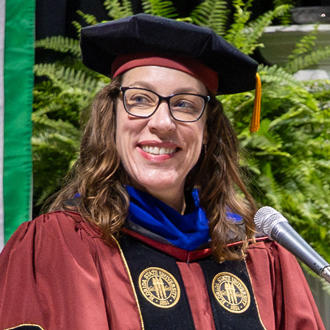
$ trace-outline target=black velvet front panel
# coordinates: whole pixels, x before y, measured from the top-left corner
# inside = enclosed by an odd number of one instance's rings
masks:
[[[250,280],[245,262],[243,261],[226,261],[220,264],[215,262],[212,258],[208,258],[199,262],[200,265],[203,271],[210,299],[211,305],[216,327],[216,329],[231,330],[260,330],[264,329],[259,317]],[[234,275],[242,281],[248,290],[250,298],[250,303],[248,308],[242,312],[229,311],[224,308],[215,297],[214,288],[212,290],[212,285],[213,279],[220,273],[228,273]]]
[[[146,330],[152,329],[163,330],[186,330],[195,329],[191,312],[179,269],[174,258],[168,256],[161,253],[133,238],[127,237],[120,238],[120,245],[123,251],[131,273],[132,278],[138,298]],[[159,268],[164,270],[171,274],[176,280],[180,288],[180,297],[178,301],[173,307],[163,308],[155,305],[145,298],[139,286],[139,275],[148,268]]]

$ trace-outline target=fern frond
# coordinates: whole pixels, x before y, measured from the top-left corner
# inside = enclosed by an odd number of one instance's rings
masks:
[[[133,15],[133,9],[132,11],[131,1],[127,0],[121,0],[123,1],[115,0],[105,0],[103,4],[104,4],[104,6],[108,11],[108,16],[112,19],[114,20]]]
[[[83,18],[87,25],[95,25],[99,23],[94,15],[88,14],[86,14],[79,10],[77,10],[77,14]]]
[[[282,191],[281,187],[277,181],[275,176],[273,172],[272,164],[271,163],[267,163],[260,166],[262,166],[262,173],[258,179],[260,189],[264,192],[264,196],[263,199],[267,200],[267,202],[278,210],[281,210],[282,203],[283,197],[281,191]]]
[[[81,34],[81,31],[82,27],[80,23],[76,21],[72,21],[71,24],[74,26],[77,33],[78,38],[80,38]]]
[[[271,10],[258,17],[255,21],[249,22],[251,11],[249,11],[252,1],[249,1],[245,4],[241,1],[238,0],[233,2],[236,11],[234,15],[234,23],[230,27],[226,36],[225,37],[226,40],[246,54],[252,54],[257,47],[264,46],[257,41],[261,36],[265,28],[271,24],[274,19],[282,16],[289,11],[290,7],[289,5],[282,5],[277,7],[273,10]]]
[[[270,132],[270,128],[271,122],[269,119],[266,119],[261,122],[260,128],[258,132],[250,142],[250,148],[251,146],[259,151],[257,151],[256,152],[258,153],[266,151],[274,154],[286,156],[286,157],[290,155],[287,153],[280,152],[283,143],[282,139],[278,133],[274,132]]]
[[[51,36],[53,37],[48,37],[44,39],[38,40],[35,43],[35,47],[37,48],[39,47],[56,51],[64,53],[70,53],[77,58],[80,58],[81,54],[80,50],[79,41],[71,38],[60,36]]]
[[[273,10],[271,10],[258,17],[256,20],[251,22],[247,24],[245,29],[241,33],[245,35],[245,44],[242,45],[241,50],[242,51],[247,54],[252,54],[257,47],[261,45],[256,42],[261,36],[265,28],[271,24],[274,19],[282,16],[286,13],[289,12],[290,6],[286,5],[281,6],[277,7]]]
[[[77,14],[82,17],[86,24],[89,25],[94,25],[99,23],[94,15],[88,14],[86,14],[79,10],[77,10]],[[82,27],[80,23],[76,21],[73,21],[72,23],[74,26],[77,32],[79,39],[81,34],[81,29]]]
[[[315,46],[315,42],[317,38],[318,29],[318,25],[315,25],[313,30],[303,37],[300,41],[296,43],[295,48],[289,56],[288,55],[289,62],[287,62],[284,68],[291,73],[297,72],[297,71],[308,67],[316,64],[320,61],[329,57],[330,55],[330,46],[323,47],[315,50],[313,50]]]
[[[55,124],[56,120],[51,120],[47,118],[40,118],[39,124],[34,116],[34,133],[31,141],[33,153],[34,195],[34,205],[42,205],[48,197],[61,187],[63,178],[73,163],[78,157],[77,151],[79,147],[79,130],[60,120],[58,122],[59,125]],[[43,120],[43,125],[39,125]],[[39,131],[35,131],[39,126]]]
[[[178,14],[176,9],[173,4],[172,1],[156,0],[143,0],[142,2],[142,6],[145,13],[150,15],[159,16],[167,18],[177,18]]]
[[[302,38],[301,39],[300,41],[296,43],[295,48],[292,53],[292,54],[288,56],[289,60],[293,60],[297,57],[312,51],[315,45],[316,36],[318,27],[318,25],[314,26],[314,30],[310,32]]]
[[[237,48],[240,49],[245,45],[245,34],[243,31],[246,25],[250,18],[251,13],[248,9],[252,4],[252,0],[248,0],[246,4],[240,0],[233,0],[233,6],[235,9],[234,17],[234,21],[231,25],[227,33],[224,38],[230,43]]]
[[[202,26],[206,26],[214,30],[218,35],[223,36],[226,31],[226,26],[228,19],[228,15],[230,11],[226,1],[218,0],[206,0],[197,6],[192,12],[189,16],[195,24]]]
[[[282,5],[287,5],[291,7],[292,9],[295,5],[296,7],[297,1],[295,0],[273,0],[273,4],[275,8]],[[292,23],[292,16],[290,12],[287,12],[285,13],[279,17],[278,18],[281,26],[282,25],[290,25],[288,24]]]
[[[63,90],[69,90],[73,88],[78,88],[87,93],[94,93],[105,85],[100,80],[93,77],[89,76],[84,72],[80,70],[76,70],[70,67],[60,66],[55,63],[50,64],[49,63],[45,64],[35,64],[34,71],[37,76],[46,76],[52,81],[54,85],[59,87]]]
[[[311,113],[309,108],[304,106],[304,105],[299,106],[301,107],[294,107],[292,108],[287,112],[282,115],[277,117],[276,119],[272,121],[269,127],[271,129],[277,128],[285,126],[288,127],[289,125],[292,129],[294,126],[296,130],[300,126],[312,123],[311,122],[311,121],[306,118],[301,119],[301,117],[305,117],[306,112],[310,112]]]
[[[300,70],[311,66],[316,64],[320,61],[329,57],[330,55],[330,46],[327,46],[312,52],[309,54],[302,56],[296,57],[285,65],[285,70],[290,73],[294,73]]]
[[[79,147],[80,130],[73,125],[67,121],[50,119],[43,111],[32,112],[32,120],[35,125],[42,126],[44,130],[37,129],[35,128],[34,132],[35,132],[34,136],[40,136],[46,132],[51,133],[49,132],[55,133],[63,140],[68,141],[70,140],[75,145]]]
[[[275,85],[289,85],[297,87],[302,87],[302,83],[296,79],[295,78],[294,76],[282,68],[277,66],[278,65],[269,66],[259,65],[258,70],[258,72],[260,76],[263,83],[272,83]]]
[[[214,2],[217,0],[207,0],[205,1],[204,1],[200,4],[191,12],[189,16],[189,20],[197,25],[204,26],[208,26],[209,22],[209,18],[212,12],[214,7]]]

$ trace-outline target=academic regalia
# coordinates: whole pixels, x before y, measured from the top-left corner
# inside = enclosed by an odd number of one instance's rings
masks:
[[[194,249],[183,237],[172,237],[166,224],[162,230],[146,228],[136,221],[131,199],[130,215],[119,239],[111,245],[104,241],[98,228],[83,220],[79,213],[58,211],[43,215],[30,222],[22,224],[6,245],[0,258],[0,329],[45,329],[49,330],[68,329],[90,330],[185,329],[209,330],[220,329],[315,330],[324,328],[312,296],[301,270],[294,257],[276,243],[263,238],[248,247],[246,260],[215,263],[208,246],[200,246],[200,242],[208,244],[208,223],[198,223],[202,226],[193,232]],[[138,15],[82,29],[81,46],[83,63],[94,71],[114,77],[138,65],[159,65],[183,71],[199,79],[213,95],[246,91],[256,88],[256,99],[251,131],[258,130],[260,111],[260,79],[256,73],[258,64],[217,35],[210,29],[199,27],[186,23],[148,15]],[[178,233],[190,228],[190,222],[177,221]],[[158,202],[153,202],[148,205],[154,207]],[[149,225],[156,224],[150,220]]]
[[[166,329],[195,329],[240,329],[249,328],[249,323],[240,323],[248,312],[234,313],[227,310],[220,305],[206,280],[210,268],[210,280],[213,276],[213,267],[224,266],[214,262],[208,249],[193,251],[186,251],[169,244],[160,243],[129,229],[125,230],[123,235],[113,247],[104,242],[98,229],[85,222],[78,213],[57,211],[43,215],[32,221],[22,224],[6,245],[0,257],[0,329],[14,328],[24,324],[37,325],[43,329],[117,329],[141,329],[143,323],[146,329],[163,329],[161,320],[168,322]],[[246,282],[252,304],[253,310],[246,319],[257,326],[252,329],[310,330],[324,328],[310,291],[300,268],[293,256],[274,242],[263,239],[256,244],[251,244],[247,252],[246,267],[251,286]],[[165,308],[157,306],[158,302],[148,300],[142,291],[152,285],[139,269],[158,268],[166,271],[157,273],[154,282],[165,283],[168,289],[168,284],[180,291],[180,298],[173,307]],[[231,326],[222,326],[214,315],[221,315],[231,322]],[[233,264],[228,263],[221,271],[231,273],[234,269]],[[140,275],[144,276],[145,286],[141,289],[137,283]],[[236,269],[246,265],[244,261],[236,264]],[[173,304],[170,300],[162,299],[166,303]],[[160,277],[167,281],[159,282]],[[175,312],[176,307],[181,313]],[[167,290],[162,292],[166,296]]]

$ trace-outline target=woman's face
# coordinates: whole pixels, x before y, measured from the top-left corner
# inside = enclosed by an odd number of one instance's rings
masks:
[[[155,113],[149,118],[139,118],[129,115],[125,110],[121,96],[117,101],[117,116],[116,139],[117,149],[124,167],[130,177],[132,183],[135,188],[148,192],[174,208],[179,208],[183,200],[184,185],[187,175],[197,162],[201,152],[202,144],[207,143],[206,120],[206,111],[198,121],[188,123],[176,121],[170,114],[167,103],[162,101]],[[183,92],[207,95],[207,89],[198,79],[178,70],[154,66],[145,66],[131,69],[122,76],[122,87],[136,87],[145,88],[155,92],[162,96],[167,96]]]

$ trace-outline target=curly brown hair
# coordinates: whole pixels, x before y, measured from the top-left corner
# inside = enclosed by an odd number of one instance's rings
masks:
[[[80,157],[69,174],[67,182],[58,194],[50,207],[50,211],[60,209],[65,210],[72,209],[66,202],[79,192],[81,201],[76,207],[84,219],[98,226],[101,230],[106,241],[111,243],[113,236],[117,237],[120,233],[128,214],[129,198],[125,185],[130,183],[129,178],[121,163],[116,147],[115,135],[116,129],[116,101],[120,94],[121,77],[118,76],[98,93],[92,105],[91,114],[81,141]],[[255,229],[253,219],[256,209],[255,205],[242,180],[239,171],[238,141],[229,119],[225,116],[221,103],[213,97],[207,107],[207,119],[206,123],[209,136],[206,152],[202,151],[199,160],[187,177],[185,185],[186,191],[196,187],[200,192],[200,204],[204,209],[209,220],[211,241],[214,257],[219,261],[226,259],[240,259],[247,247],[249,239],[253,239]],[[243,230],[227,217],[228,210],[242,216],[245,225]],[[238,239],[243,239],[242,249],[233,249],[226,246],[229,242]]]

